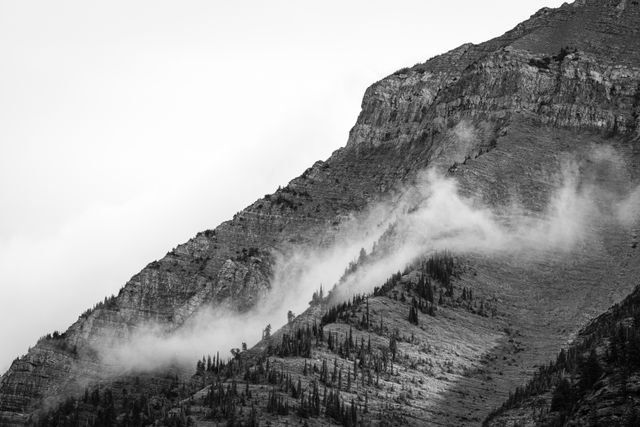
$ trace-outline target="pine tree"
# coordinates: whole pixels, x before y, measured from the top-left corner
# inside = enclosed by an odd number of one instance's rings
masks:
[[[391,337],[389,343],[389,349],[391,353],[392,357],[392,360],[395,361],[397,349],[397,345],[396,334],[394,333]]]
[[[413,324],[418,325],[418,314],[417,309],[413,306],[411,306],[410,309],[408,318],[409,322]]]
[[[269,323],[265,328],[263,332],[263,339],[266,339],[270,338],[271,334],[271,326]]]
[[[366,300],[366,314],[367,330],[370,324],[369,307],[369,298],[367,295]]]
[[[580,364],[580,374],[581,378],[580,383],[580,387],[585,390],[592,386],[600,377],[602,373],[602,369],[600,365],[596,354],[595,349],[592,349],[587,359]]]

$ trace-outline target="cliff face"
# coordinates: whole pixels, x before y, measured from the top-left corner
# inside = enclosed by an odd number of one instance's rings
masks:
[[[427,166],[433,166],[457,178],[462,191],[497,207],[518,193],[527,209],[542,210],[554,185],[549,178],[549,171],[557,170],[564,153],[582,153],[590,144],[612,145],[624,156],[628,175],[628,185],[637,180],[640,163],[638,141],[640,134],[640,6],[634,1],[577,1],[557,9],[543,9],[505,35],[479,45],[465,45],[416,66],[399,71],[371,86],[365,93],[360,114],[345,147],[335,152],[326,162],[318,162],[284,188],[257,201],[214,230],[204,231],[143,269],[122,288],[119,294],[78,319],[62,336],[41,340],[24,356],[15,361],[0,384],[0,409],[3,419],[18,423],[49,399],[77,391],[111,374],[101,363],[93,345],[128,336],[136,326],[152,320],[172,331],[203,306],[229,306],[241,312],[251,309],[270,288],[275,256],[287,247],[327,246],[341,239],[341,222],[412,180]],[[472,259],[481,274],[473,284],[488,292],[504,295],[510,322],[517,318],[528,331],[532,355],[521,367],[524,371],[498,387],[497,396],[503,395],[516,379],[526,374],[533,364],[550,356],[553,346],[567,339],[587,318],[623,296],[638,275],[633,263],[639,255],[631,249],[633,239],[627,231],[612,227],[607,241],[597,248],[582,248],[576,256],[575,273],[564,274],[565,266],[547,260],[531,269],[521,269],[516,261]],[[549,314],[547,305],[539,303],[543,290],[530,288],[535,281],[551,289],[544,301],[559,309],[565,303],[570,309]],[[560,278],[571,281],[573,292],[565,292],[554,283]],[[605,287],[595,281],[612,273],[618,278]],[[555,316],[567,324],[561,332],[548,323]],[[539,321],[547,323],[548,328],[540,332]],[[551,338],[537,340],[543,332]]]

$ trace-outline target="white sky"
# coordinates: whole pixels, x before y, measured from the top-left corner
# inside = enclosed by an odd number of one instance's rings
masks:
[[[45,333],[68,328],[81,312],[105,296],[116,292],[133,274],[197,232],[215,226],[263,194],[269,193],[346,143],[349,129],[355,122],[365,88],[386,75],[468,42],[478,43],[507,31],[542,7],[562,5],[558,0],[429,2],[424,0],[286,1],[22,1],[0,0],[0,371]]]

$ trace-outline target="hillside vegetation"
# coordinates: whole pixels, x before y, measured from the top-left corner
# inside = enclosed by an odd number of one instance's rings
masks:
[[[393,275],[368,295],[356,295],[346,302],[330,305],[331,294],[312,301],[310,308],[282,330],[265,339],[256,349],[235,353],[232,358],[221,360],[220,355],[208,356],[196,362],[194,375],[185,382],[169,375],[161,379],[130,378],[124,382],[87,389],[82,398],[70,399],[54,411],[42,415],[35,424],[42,426],[110,425],[137,426],[159,421],[164,425],[182,426],[212,422],[246,426],[295,424],[318,425],[335,424],[347,426],[364,425],[422,425],[435,409],[431,397],[459,377],[472,375],[476,368],[471,358],[473,352],[483,349],[484,338],[472,324],[483,325],[485,337],[496,335],[488,325],[497,312],[495,302],[483,296],[474,296],[471,290],[455,285],[462,268],[450,254],[444,253],[417,260],[403,271]],[[473,336],[475,340],[459,340],[460,333]],[[447,335],[451,335],[451,344],[444,345]]]
[[[623,301],[589,323],[567,349],[562,349],[553,362],[541,366],[526,385],[516,388],[502,406],[489,415],[483,425],[490,426],[518,426],[522,425],[557,426],[640,426],[640,286]]]
[[[67,330],[47,335],[16,360],[0,379],[0,425],[21,426],[32,422],[53,425],[480,425],[493,409],[509,402],[490,422],[499,422],[548,386],[548,407],[520,420],[532,424],[541,411],[549,422],[583,423],[587,407],[605,417],[610,406],[618,418],[634,420],[618,400],[600,398],[616,380],[616,359],[629,356],[627,329],[611,349],[608,343],[567,350],[556,364],[548,366],[586,324],[633,291],[640,277],[639,227],[636,196],[640,182],[640,4],[626,0],[576,0],[557,9],[542,9],[504,35],[480,44],[467,44],[374,82],[365,92],[359,116],[344,146],[272,194],[264,196],[216,228],[199,233],[135,274],[119,291],[80,315]],[[122,366],[103,357],[122,342],[135,341],[136,333],[150,323],[169,338],[198,317],[204,308],[244,321],[257,314],[275,294],[283,323],[264,328],[264,338],[252,349],[211,348],[211,356],[196,354],[188,373],[177,367],[153,369],[157,365]],[[346,270],[336,288],[320,292],[320,283],[332,286],[342,269]],[[297,272],[311,271],[321,279],[303,281]],[[540,372],[538,381],[515,393],[533,374]],[[630,374],[627,388],[633,399],[635,377]],[[360,246],[371,252],[360,257]]]

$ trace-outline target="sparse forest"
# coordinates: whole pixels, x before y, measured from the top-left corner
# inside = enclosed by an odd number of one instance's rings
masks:
[[[606,313],[593,320],[582,332],[575,342],[566,349],[562,349],[558,354],[555,361],[540,367],[531,380],[524,386],[516,388],[502,406],[491,413],[484,424],[488,426],[495,419],[515,408],[538,408],[536,419],[539,424],[554,426],[562,426],[569,420],[579,423],[580,412],[590,399],[598,399],[593,394],[605,387],[615,390],[613,396],[608,399],[618,400],[617,406],[621,415],[621,425],[635,426],[640,425],[640,396],[632,385],[638,382],[633,378],[640,373],[640,288],[636,288],[633,293]],[[536,397],[547,396],[537,402]]]
[[[387,409],[378,407],[373,413],[369,403],[369,396],[392,385],[400,367],[409,362],[416,370],[422,361],[411,361],[402,349],[405,344],[419,345],[415,334],[404,335],[381,317],[373,313],[372,302],[377,307],[385,300],[399,304],[410,314],[402,316],[407,325],[419,326],[438,314],[437,294],[453,307],[454,282],[457,272],[453,257],[445,252],[417,262],[392,276],[368,295],[354,295],[349,300],[328,306],[322,287],[312,297],[311,305],[322,304],[326,307],[320,317],[299,322],[290,312],[286,322],[291,326],[274,334],[269,324],[262,332],[265,349],[261,352],[233,349],[229,358],[221,358],[219,353],[196,361],[194,375],[186,382],[174,377],[166,379],[163,386],[152,393],[135,387],[107,388],[87,390],[83,399],[70,399],[53,412],[40,419],[37,425],[82,425],[99,426],[108,425],[135,426],[156,423],[169,426],[188,426],[194,416],[229,425],[262,426],[263,414],[292,417],[304,420],[321,417],[343,426],[367,425],[367,420],[390,416]],[[471,291],[464,288],[460,294],[463,300],[473,300]],[[403,384],[398,390],[404,396],[412,387]],[[360,258],[365,259],[367,254],[362,251]]]

